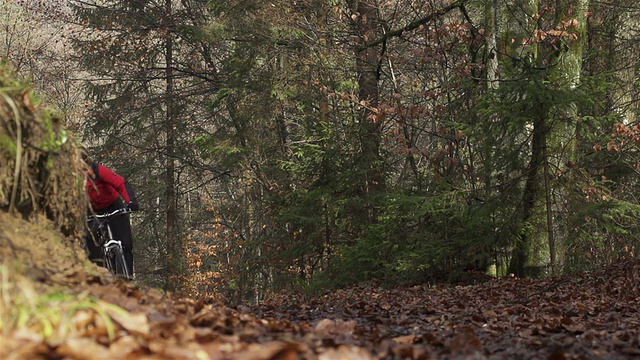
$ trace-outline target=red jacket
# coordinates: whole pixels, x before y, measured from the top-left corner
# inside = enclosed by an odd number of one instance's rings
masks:
[[[87,193],[89,197],[91,205],[94,211],[102,210],[112,205],[119,197],[123,198],[126,204],[135,202],[135,196],[123,177],[101,164],[94,164],[89,171],[87,175]]]

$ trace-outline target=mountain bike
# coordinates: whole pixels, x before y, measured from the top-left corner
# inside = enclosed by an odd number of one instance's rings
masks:
[[[87,219],[90,228],[95,238],[95,240],[102,250],[104,265],[114,275],[127,279],[131,279],[131,274],[129,274],[125,261],[123,249],[121,241],[113,238],[112,231],[110,225],[110,220],[115,216],[123,216],[132,212],[128,207],[122,208],[106,214],[97,214],[89,215]]]

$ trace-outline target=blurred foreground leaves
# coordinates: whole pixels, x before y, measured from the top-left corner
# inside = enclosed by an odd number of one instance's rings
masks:
[[[54,286],[46,294],[25,279],[6,282],[11,275],[2,270],[3,324],[7,325],[6,308],[13,306],[11,313],[17,315],[17,326],[10,330],[3,326],[0,358],[5,359],[388,359],[593,359],[597,358],[622,359],[640,356],[640,317],[636,308],[640,297],[640,263],[623,262],[600,273],[586,273],[557,279],[535,280],[511,278],[497,279],[478,285],[449,287],[416,286],[408,288],[390,289],[369,285],[335,291],[313,298],[302,294],[282,294],[259,306],[232,309],[214,301],[174,298],[159,291],[112,279],[106,274],[95,276],[77,274],[81,279],[68,278],[70,287]]]

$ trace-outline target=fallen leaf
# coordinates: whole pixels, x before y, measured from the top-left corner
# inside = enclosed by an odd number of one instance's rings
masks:
[[[396,343],[403,344],[413,344],[416,338],[416,335],[404,335],[406,336],[402,336],[393,338],[393,339]]]
[[[375,358],[366,350],[362,348],[353,346],[346,345],[342,345],[335,349],[329,349],[318,356],[318,360],[371,360]]]
[[[137,313],[133,314],[116,305],[100,300],[96,304],[116,322],[131,334],[145,336],[149,334],[150,328],[146,314],[142,313]]]
[[[477,337],[473,328],[467,327],[462,327],[457,330],[457,334],[451,341],[449,345],[452,352],[462,354],[467,354],[477,352],[482,352],[483,346],[481,340]]]
[[[114,359],[114,355],[110,352],[109,348],[103,346],[88,338],[70,338],[63,342],[57,349],[57,353],[64,357],[80,360],[110,360]]]
[[[334,334],[352,334],[356,326],[355,320],[345,321],[341,319],[334,320],[324,318],[315,326],[315,330],[320,333],[325,335]]]
[[[298,344],[276,341],[263,344],[250,344],[247,349],[236,354],[234,358],[236,360],[294,360],[298,359],[298,353],[301,349]]]

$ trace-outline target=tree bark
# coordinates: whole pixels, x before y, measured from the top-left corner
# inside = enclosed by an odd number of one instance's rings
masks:
[[[561,162],[553,164],[557,169],[574,158],[574,152],[576,107],[555,99],[548,99],[544,96],[538,99],[534,96],[531,100],[536,108],[531,110],[536,116],[533,125],[532,151],[523,196],[521,221],[524,227],[519,240],[515,247],[509,271],[518,276],[525,276],[525,267],[529,259],[528,253],[531,249],[531,232],[527,227],[532,219],[538,198],[544,197],[546,208],[546,234],[549,251],[549,266],[556,272],[558,240],[554,235],[555,230],[553,208],[556,204],[552,203],[549,164],[552,159],[547,152],[547,147],[551,142],[554,146],[553,158],[558,158]],[[535,91],[544,92],[560,89],[568,93],[574,89],[580,81],[586,31],[586,15],[588,0],[560,0],[556,2],[555,15],[551,23],[539,23],[546,26],[537,29],[551,34],[551,30],[566,30],[577,35],[576,39],[566,35],[558,36],[557,41],[541,41],[533,46],[538,50],[533,52],[535,56],[536,71],[543,71],[543,78]],[[544,166],[544,194],[540,190],[538,174],[541,166]],[[577,25],[567,25],[577,19]],[[568,152],[561,149],[570,149]]]
[[[486,73],[487,89],[494,90],[498,88],[499,82],[499,61],[497,47],[497,42],[496,38],[497,34],[497,7],[496,0],[486,0],[485,7],[485,47],[486,45],[485,57]]]
[[[377,3],[372,0],[355,1],[357,45],[356,52],[356,67],[359,89],[359,97],[362,110],[360,115],[361,135],[361,145],[362,157],[366,171],[365,188],[365,193],[369,195],[380,193],[384,188],[385,177],[380,154],[381,120],[376,114],[379,101],[379,90],[378,85],[379,77],[379,51],[377,46],[365,46],[366,43],[378,37],[379,17]]]
[[[546,145],[546,111],[542,109],[539,113],[533,124],[532,147],[529,165],[527,169],[525,186],[522,201],[522,209],[521,222],[523,225],[521,232],[519,241],[515,247],[509,268],[509,272],[519,277],[525,277],[525,267],[529,259],[529,253],[531,238],[531,232],[527,226],[533,215],[536,203],[539,196],[539,171],[545,160],[544,155],[544,148]]]
[[[180,261],[182,245],[177,226],[177,202],[175,185],[175,111],[173,94],[174,90],[173,69],[173,43],[171,28],[172,0],[166,0],[165,6],[166,12],[165,28],[166,32],[165,52],[166,68],[166,96],[165,100],[166,112],[165,128],[166,136],[165,153],[166,161],[165,190],[166,212],[167,265],[166,290],[173,291],[179,289]]]

